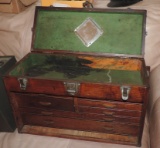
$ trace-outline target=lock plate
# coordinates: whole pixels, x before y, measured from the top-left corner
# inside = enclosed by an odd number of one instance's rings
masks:
[[[79,89],[80,83],[74,82],[64,82],[64,85],[66,90],[68,94],[73,96],[77,94]]]
[[[22,90],[26,90],[27,85],[28,81],[26,78],[18,78],[18,79],[20,86],[21,91]]]

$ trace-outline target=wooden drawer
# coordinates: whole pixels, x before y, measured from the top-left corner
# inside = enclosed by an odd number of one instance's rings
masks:
[[[86,113],[92,113],[103,114],[107,116],[120,116],[135,117],[140,117],[141,115],[141,111],[131,110],[125,110],[109,109],[101,108],[93,107],[83,106],[79,106],[78,109],[79,112]]]
[[[17,101],[19,107],[30,107],[46,109],[54,109],[61,110],[72,111],[76,110],[74,108],[74,101],[72,97],[63,97],[53,96],[41,94],[33,94],[11,93],[11,97],[12,99]]]
[[[46,116],[59,117],[63,117],[79,119],[93,120],[98,121],[114,122],[129,123],[135,125],[139,125],[140,119],[140,117],[136,117],[120,116],[107,116],[104,114],[87,113],[80,113],[67,111],[55,110],[50,110],[34,108],[19,108],[20,112],[24,113],[28,113],[38,115]]]
[[[138,135],[139,131],[139,126],[126,124],[121,124],[114,122],[103,122],[87,120],[76,119],[66,118],[53,117],[49,116],[45,116],[26,114],[22,114],[22,118],[24,125],[35,125],[40,126],[53,127],[65,129],[73,129],[85,131],[94,131],[108,133],[114,133],[124,135],[130,135],[134,136]]]
[[[142,103],[131,103],[127,102],[111,101],[104,101],[98,100],[88,99],[80,98],[76,98],[77,102],[77,105],[80,106],[84,106],[97,107],[109,109],[119,109],[132,110],[141,111],[142,109]]]

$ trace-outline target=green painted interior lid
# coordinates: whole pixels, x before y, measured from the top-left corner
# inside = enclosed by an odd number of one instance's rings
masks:
[[[42,52],[49,51],[57,51],[68,52],[102,54],[124,56],[139,57],[143,57],[144,45],[146,18],[146,10],[138,10],[128,9],[124,10],[114,9],[85,9],[69,8],[41,7],[37,7],[36,9],[34,26],[33,29],[33,38],[32,45],[33,51],[38,51]]]

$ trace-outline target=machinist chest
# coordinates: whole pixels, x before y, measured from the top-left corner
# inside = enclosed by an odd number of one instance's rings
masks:
[[[36,7],[33,31],[32,52],[25,56],[22,60],[18,62],[12,70],[5,76],[4,81],[10,98],[19,133],[26,133],[53,136],[80,139],[87,140],[134,145],[140,146],[143,129],[144,121],[149,90],[149,72],[143,57],[144,46],[146,15],[146,10],[136,10],[92,9],[60,8]]]

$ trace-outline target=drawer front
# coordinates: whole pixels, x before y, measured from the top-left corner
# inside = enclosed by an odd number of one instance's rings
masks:
[[[97,120],[103,120],[101,119],[105,116],[98,114],[86,114],[74,112],[69,111],[53,110],[47,110],[35,108],[20,108],[20,110],[19,108],[20,112],[33,114],[45,116],[60,117],[66,117],[71,118],[82,119]]]
[[[110,109],[119,109],[132,110],[141,111],[142,109],[142,104],[140,103],[130,103],[126,102],[110,101],[102,101],[100,100],[96,101],[98,100],[89,99],[77,98],[77,102],[78,106],[85,106],[96,107]]]
[[[119,123],[103,122],[87,120],[74,119],[64,118],[55,117],[47,116],[41,116],[35,115],[23,114],[22,116],[24,124],[31,125],[44,126],[48,127],[52,127],[66,129],[70,129],[86,131],[94,131],[106,133],[114,133],[118,134],[127,135],[137,136],[139,132],[139,127],[134,125],[120,124]]]
[[[109,109],[101,108],[93,107],[83,106],[79,106],[78,109],[79,112],[84,113],[90,113],[103,114],[107,116],[120,116],[135,117],[139,117],[141,116],[141,112],[140,111],[124,110]]]
[[[60,97],[47,95],[39,94],[29,94],[15,93],[11,93],[11,98],[17,101],[19,107],[31,107],[35,108],[50,109],[64,110],[68,111],[72,111],[76,110],[74,108],[74,101],[72,97]]]
[[[47,110],[35,108],[19,108],[20,112],[33,114],[45,116],[59,117],[63,117],[77,119],[81,119],[92,120],[99,121],[112,122],[116,122],[127,123],[125,124],[129,123],[135,125],[139,125],[140,121],[140,117],[133,117],[117,116],[107,116],[104,114],[87,113],[70,112],[70,111]]]

